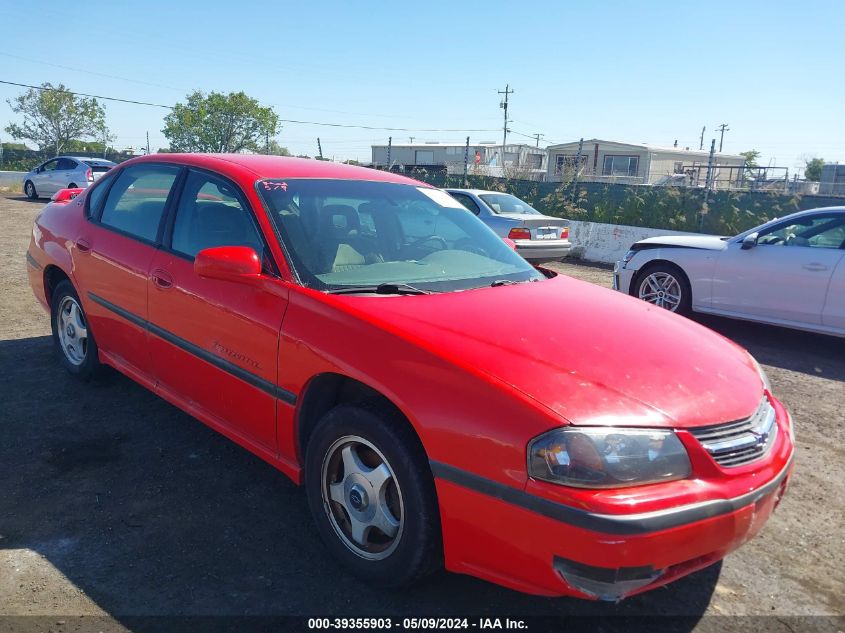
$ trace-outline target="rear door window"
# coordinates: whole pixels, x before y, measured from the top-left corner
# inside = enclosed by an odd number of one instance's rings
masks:
[[[476,215],[480,215],[480,209],[476,202],[469,196],[465,194],[461,193],[454,192],[450,192],[450,195],[454,198],[470,211]]]
[[[65,158],[60,158],[58,161],[57,170],[62,171],[66,171],[75,170],[77,167],[77,162],[71,159]]]
[[[152,242],[156,240],[161,219],[169,196],[180,170],[179,166],[169,165],[145,165],[126,167],[117,177],[107,196],[100,219],[101,223],[135,237]]]

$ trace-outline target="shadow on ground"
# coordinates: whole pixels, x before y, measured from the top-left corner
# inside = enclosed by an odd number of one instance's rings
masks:
[[[845,381],[845,338],[840,338],[774,326],[707,315],[695,314],[694,320],[718,332],[745,347],[760,363],[810,375],[841,381]]]
[[[472,578],[442,572],[410,590],[384,592],[350,576],[330,558],[312,528],[304,495],[288,479],[257,458],[119,374],[110,371],[94,382],[81,384],[65,373],[54,359],[49,336],[0,342],[0,465],[0,514],[3,518],[1,548],[26,548],[38,552],[100,607],[113,616],[202,614],[209,615],[492,615],[687,615],[691,626],[708,605],[721,569],[716,565],[662,589],[614,605],[566,599],[546,599],[522,595]],[[132,628],[145,628],[141,619]]]

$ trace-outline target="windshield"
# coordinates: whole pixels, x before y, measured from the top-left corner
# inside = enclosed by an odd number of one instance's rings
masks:
[[[265,202],[301,281],[306,285],[324,290],[335,290],[359,286],[376,286],[380,284],[410,284],[419,289],[440,292],[488,286],[497,281],[533,281],[543,277],[470,212],[446,193],[437,189],[392,183],[322,179],[271,179],[257,182],[257,189]]]
[[[480,198],[497,214],[518,214],[543,215],[527,203],[512,195],[508,194],[480,194]]]

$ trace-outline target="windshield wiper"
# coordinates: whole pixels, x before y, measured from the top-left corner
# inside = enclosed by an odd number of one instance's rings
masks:
[[[538,281],[537,279],[529,279],[521,281],[518,281],[506,279],[497,279],[490,284],[491,287],[520,284],[524,283],[528,283]]]
[[[390,295],[415,295],[432,294],[433,291],[417,288],[409,284],[398,282],[385,282],[377,285],[361,286],[352,286],[329,290],[328,293],[333,294],[351,294],[368,293]]]

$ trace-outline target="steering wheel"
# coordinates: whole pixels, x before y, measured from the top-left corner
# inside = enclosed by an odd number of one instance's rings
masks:
[[[445,239],[438,235],[431,235],[418,239],[408,245],[409,248],[415,248],[424,244],[428,242],[437,242],[440,247],[439,251],[440,250],[448,250],[449,246]]]

